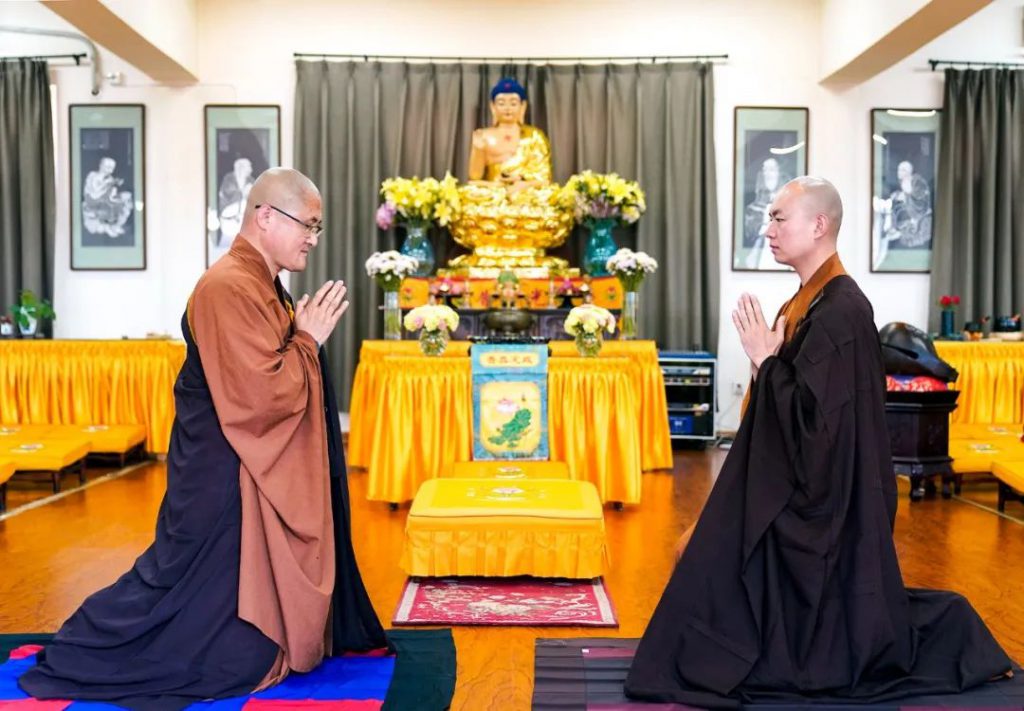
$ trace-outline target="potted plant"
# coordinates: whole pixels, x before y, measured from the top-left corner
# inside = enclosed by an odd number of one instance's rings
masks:
[[[25,289],[20,292],[19,303],[10,307],[10,311],[22,335],[28,337],[35,335],[39,321],[44,319],[55,320],[56,316],[50,301],[38,298],[33,291]]]

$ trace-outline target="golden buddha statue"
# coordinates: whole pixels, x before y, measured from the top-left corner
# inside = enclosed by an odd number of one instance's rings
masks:
[[[472,254],[457,257],[448,265],[453,269],[468,270],[472,276],[492,277],[505,268],[513,268],[523,277],[546,277],[549,268],[565,269],[568,265],[564,259],[546,256],[545,249],[562,245],[573,226],[572,211],[563,208],[559,202],[560,186],[552,182],[549,140],[540,129],[524,124],[527,105],[525,89],[513,79],[504,78],[491,91],[491,110],[494,126],[474,130],[468,171],[470,182],[459,187],[460,211],[448,227],[457,243],[473,250]]]

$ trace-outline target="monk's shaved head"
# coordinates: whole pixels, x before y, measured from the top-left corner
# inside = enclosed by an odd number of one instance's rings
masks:
[[[322,228],[322,200],[319,190],[310,179],[298,171],[287,168],[272,168],[263,172],[254,183],[247,197],[244,217],[239,236],[248,241],[262,254],[272,275],[278,274],[281,270],[302,271],[306,267],[309,253],[317,244]]]
[[[271,204],[286,211],[298,211],[311,200],[320,200],[320,192],[312,181],[297,170],[279,167],[266,170],[258,177],[250,191],[246,205],[245,220],[251,219],[256,205]]]
[[[810,213],[824,215],[828,220],[828,233],[835,240],[838,236],[843,217],[843,208],[841,198],[837,190],[831,182],[823,178],[811,176],[801,176],[790,181],[784,186],[784,190],[793,191],[798,195],[802,204]]]

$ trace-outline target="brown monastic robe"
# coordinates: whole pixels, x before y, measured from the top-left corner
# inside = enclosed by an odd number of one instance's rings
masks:
[[[242,524],[238,616],[254,625],[281,648],[281,654],[260,688],[277,684],[291,671],[308,672],[319,664],[327,651],[328,617],[335,575],[333,538],[323,400],[317,342],[306,331],[295,331],[291,315],[262,256],[241,234],[228,253],[200,278],[189,305],[189,318],[223,432],[241,460],[240,477]]]

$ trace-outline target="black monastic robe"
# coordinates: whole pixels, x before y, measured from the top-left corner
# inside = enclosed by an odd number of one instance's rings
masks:
[[[892,536],[897,499],[884,406],[884,374],[871,305],[850,276],[836,276],[824,286],[790,341],[761,364],[747,412],[689,543],[675,569],[638,648],[625,687],[632,698],[714,708],[736,707],[744,703],[819,700],[875,702],[913,695],[958,692],[1008,672],[1012,664],[968,602],[956,593],[904,588]]]

